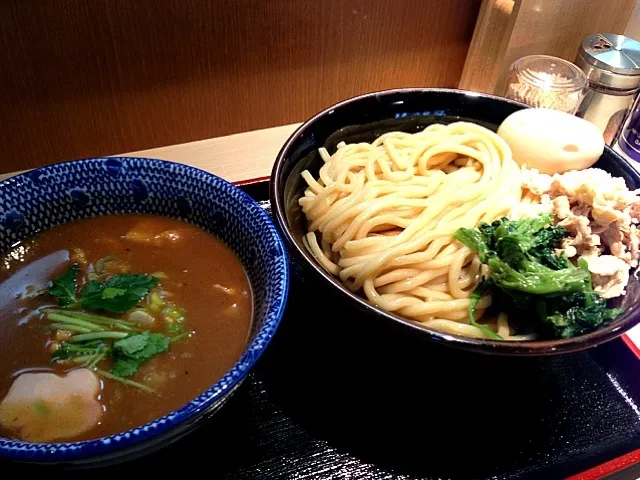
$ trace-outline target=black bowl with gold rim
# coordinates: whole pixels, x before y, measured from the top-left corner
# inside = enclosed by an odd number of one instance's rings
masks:
[[[424,327],[395,314],[381,310],[362,297],[350,291],[334,277],[323,269],[303,245],[302,238],[306,231],[306,221],[298,203],[307,185],[299,174],[306,169],[315,175],[323,162],[317,150],[323,146],[330,152],[334,152],[338,143],[371,142],[381,134],[391,131],[416,132],[433,123],[448,123],[461,120],[473,122],[495,130],[508,115],[527,106],[517,102],[490,95],[451,89],[424,88],[391,90],[365,94],[336,104],[315,115],[294,132],[278,154],[271,176],[270,197],[275,219],[295,260],[299,262],[305,275],[313,275],[322,286],[314,295],[315,300],[324,304],[329,297],[341,302],[340,308],[348,310],[349,316],[358,315],[389,322],[413,331],[415,335],[445,345],[488,354],[541,356],[578,351],[592,347],[617,337],[640,322],[640,281],[632,274],[625,296],[616,303],[624,312],[608,325],[587,334],[567,339],[513,342],[477,339],[445,333]],[[640,175],[630,164],[607,146],[602,156],[595,166],[625,180],[630,189],[640,188]]]

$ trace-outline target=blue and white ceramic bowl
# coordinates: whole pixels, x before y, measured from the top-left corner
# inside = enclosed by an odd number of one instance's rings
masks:
[[[183,219],[216,235],[238,255],[250,279],[254,298],[252,336],[241,358],[222,378],[201,395],[179,409],[146,425],[115,435],[95,440],[69,443],[35,444],[0,438],[0,457],[20,461],[44,463],[62,463],[102,465],[139,456],[161,447],[189,432],[207,416],[217,410],[246,377],[273,337],[284,311],[289,285],[289,274],[286,252],[277,232],[267,214],[245,193],[231,184],[211,174],[189,166],[154,159],[118,157],[90,159],[58,164],[31,171],[0,182],[0,251],[6,250],[16,242],[52,226],[91,216],[118,213],[147,213]]]

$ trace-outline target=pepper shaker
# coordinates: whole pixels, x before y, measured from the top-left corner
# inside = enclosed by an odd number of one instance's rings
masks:
[[[597,34],[586,37],[582,43],[575,62],[585,73],[588,79],[588,89],[576,115],[594,123],[602,131],[607,145],[611,146],[615,141],[629,112],[637,92],[640,88],[640,43],[623,35],[611,34]]]

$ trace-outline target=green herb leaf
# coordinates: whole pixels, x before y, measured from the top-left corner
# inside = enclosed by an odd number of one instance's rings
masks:
[[[150,331],[146,331],[139,334],[135,334],[127,337],[114,343],[114,348],[121,353],[128,356],[133,355],[139,352],[145,348],[150,341]]]
[[[50,295],[57,297],[58,305],[63,308],[73,308],[78,304],[76,296],[77,279],[80,269],[78,264],[72,264],[64,275],[52,281],[48,291]]]
[[[157,285],[158,281],[155,277],[145,275],[124,274],[111,277],[110,279],[103,283],[92,280],[82,292],[80,301],[83,308],[91,310],[103,310],[118,313],[123,313],[131,309],[136,306],[140,299],[148,294],[150,289]]]
[[[135,374],[138,370],[140,366],[140,363],[134,360],[127,358],[118,358],[114,360],[111,370],[112,374],[118,377],[127,377]]]
[[[168,350],[170,343],[170,338],[163,334],[146,331],[145,332],[131,335],[126,338],[117,341],[113,343],[111,354],[114,360],[111,373],[119,377],[127,377],[135,374],[143,363],[155,356]]]
[[[102,292],[102,299],[112,299],[126,294],[126,290],[121,288],[106,287]]]

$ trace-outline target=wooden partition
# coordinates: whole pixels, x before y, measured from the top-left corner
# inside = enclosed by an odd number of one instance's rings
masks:
[[[111,154],[194,140],[304,120],[318,110],[344,98],[371,90],[405,86],[457,86],[482,0],[208,0],[7,0],[0,2],[0,171],[13,171],[66,159]]]

